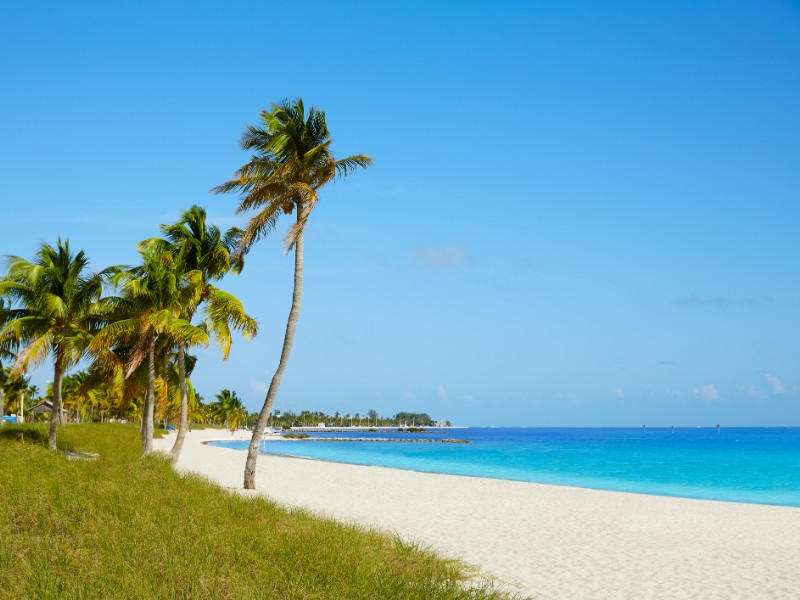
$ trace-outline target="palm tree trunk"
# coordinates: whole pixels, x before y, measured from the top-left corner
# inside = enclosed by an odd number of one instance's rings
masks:
[[[295,245],[295,257],[294,286],[292,304],[288,319],[279,365],[272,379],[262,408],[253,431],[249,447],[244,476],[244,489],[255,489],[255,471],[259,445],[273,406],[291,350],[301,307],[303,291],[303,245],[304,243],[302,230],[298,235]],[[297,220],[300,221],[302,211],[298,207],[297,212]]]
[[[188,430],[188,393],[186,380],[185,361],[185,347],[181,343],[178,348],[179,376],[179,382],[181,398],[181,410],[180,423],[177,437],[171,452],[174,459],[177,460],[180,455],[186,434]]]
[[[155,381],[155,346],[157,335],[152,340],[148,352],[148,383],[147,392],[143,409],[142,424],[142,451],[144,455],[153,452],[153,432]]]
[[[64,374],[63,359],[57,350],[55,359],[54,380],[53,385],[54,395],[53,404],[51,412],[49,436],[49,450],[55,450],[57,446],[57,426],[61,423],[62,401],[62,383]]]
[[[5,407],[4,405],[5,399],[5,394],[4,390],[0,387],[0,426],[4,425],[4,421],[3,419]],[[1,369],[3,367],[1,366],[0,366]]]

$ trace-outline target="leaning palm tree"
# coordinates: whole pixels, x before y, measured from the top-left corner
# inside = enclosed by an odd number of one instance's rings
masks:
[[[119,361],[119,354],[111,350],[116,345],[125,347],[125,378],[129,379],[146,363],[147,383],[142,414],[142,453],[153,452],[153,423],[156,388],[156,349],[159,341],[162,349],[171,344],[208,345],[208,335],[204,328],[195,326],[182,317],[183,306],[197,301],[198,287],[184,286],[182,275],[176,270],[174,258],[166,252],[149,252],[145,245],[139,245],[143,264],[132,269],[120,271],[114,277],[114,285],[123,292],[116,301],[110,323],[96,335],[89,348],[99,369],[113,370],[113,366]]]
[[[257,211],[246,227],[239,242],[237,252],[241,256],[248,252],[254,243],[273,230],[280,216],[295,213],[296,221],[290,229],[285,240],[286,251],[295,250],[294,292],[279,363],[270,385],[250,441],[244,476],[244,488],[255,489],[255,469],[259,445],[270,414],[290,355],[301,306],[303,287],[303,234],[310,215],[318,200],[318,192],[323,186],[360,168],[367,168],[373,160],[362,154],[336,160],[331,151],[332,143],[324,112],[312,107],[307,115],[301,98],[292,102],[285,100],[273,105],[271,111],[261,111],[261,125],[248,127],[241,139],[242,148],[253,153],[250,161],[237,171],[234,178],[213,189],[215,193],[235,192],[241,195],[237,213]]]
[[[16,358],[11,369],[11,378],[17,378],[31,368],[40,365],[51,355],[54,364],[53,403],[50,422],[49,449],[56,449],[56,427],[61,422],[62,406],[62,382],[66,371],[80,360],[93,333],[102,324],[100,302],[105,278],[111,270],[94,273],[88,272],[88,259],[83,251],[73,254],[70,250],[68,239],[63,242],[59,239],[55,248],[43,242],[32,262],[16,256],[7,256],[7,276],[0,281],[0,295],[11,301],[11,307],[0,312],[0,347],[7,351],[16,351]]]
[[[216,282],[230,272],[239,273],[243,265],[241,256],[234,258],[234,250],[241,235],[240,229],[231,228],[224,234],[215,226],[207,224],[206,210],[199,206],[194,206],[183,213],[177,224],[159,226],[165,239],[155,238],[144,242],[152,252],[168,253],[174,256],[176,267],[185,274],[186,285],[198,287],[192,301],[184,303],[183,317],[190,322],[201,307],[205,308],[203,324],[216,342],[226,361],[229,355],[232,341],[231,330],[237,331],[249,339],[257,333],[257,322],[246,314],[242,303],[239,299],[215,286]],[[186,343],[178,343],[180,406],[180,423],[177,436],[171,452],[175,460],[179,457],[189,425],[189,391],[187,383],[185,361]]]

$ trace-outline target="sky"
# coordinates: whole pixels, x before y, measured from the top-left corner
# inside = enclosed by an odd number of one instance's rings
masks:
[[[268,2],[4,3],[0,32],[0,253],[32,258],[41,241],[54,244],[60,234],[88,253],[94,269],[137,262],[136,245],[195,203],[204,206],[219,227],[245,224],[234,197],[209,193],[249,159],[237,144],[242,131],[276,100],[298,97],[326,111],[337,157],[361,152],[374,158],[374,166],[324,189],[307,233],[305,295],[294,347],[275,408],[348,413],[416,411],[459,424],[509,426],[800,425],[800,2],[783,0],[717,2],[680,0],[583,2],[557,0],[536,2],[276,3]],[[192,381],[207,401],[224,388],[236,390],[251,411],[259,410],[278,359],[291,298],[293,260],[281,248],[286,222],[250,252],[243,274],[226,278],[221,286],[239,296],[262,330],[251,343],[238,338],[226,363],[214,349],[202,352]],[[30,374],[40,388],[53,378],[49,364]]]

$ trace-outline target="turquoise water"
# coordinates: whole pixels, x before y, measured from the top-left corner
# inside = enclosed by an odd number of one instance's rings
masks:
[[[800,507],[800,428],[722,428],[718,434],[715,428],[691,429],[663,429],[469,428],[422,434],[399,434],[395,432],[363,433],[313,433],[311,437],[377,437],[442,439],[446,437],[469,439],[470,444],[368,442],[263,442],[262,452],[355,464],[381,466],[427,472],[455,474],[650,494]],[[213,442],[220,446],[246,450],[247,442]]]

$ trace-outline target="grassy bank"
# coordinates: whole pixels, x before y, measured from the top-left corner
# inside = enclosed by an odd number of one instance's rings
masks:
[[[460,565],[385,535],[315,517],[303,511],[289,511],[265,500],[233,496],[198,477],[177,475],[163,456],[138,457],[139,431],[134,425],[70,425],[59,429],[60,446],[69,450],[99,453],[99,460],[72,460],[46,449],[47,426],[5,426],[0,429],[0,569],[0,597],[5,598],[321,598],[508,598],[492,589],[465,585],[469,573]]]

